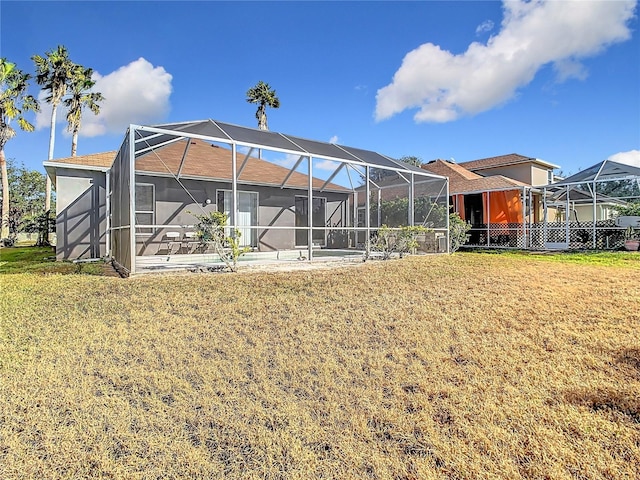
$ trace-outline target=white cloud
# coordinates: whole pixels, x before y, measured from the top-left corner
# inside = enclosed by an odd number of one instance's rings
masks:
[[[332,172],[336,170],[340,164],[341,163],[333,161],[327,160],[319,160],[321,161],[314,162],[313,166],[314,170],[325,170],[330,171]]]
[[[588,72],[584,66],[584,65],[577,61],[572,59],[567,59],[565,60],[561,60],[554,63],[553,67],[556,73],[558,82],[563,82],[569,79],[574,78],[580,80],[585,80],[588,76]]]
[[[518,89],[530,83],[539,69],[548,64],[553,64],[560,82],[569,78],[586,78],[586,70],[577,60],[600,53],[609,45],[629,39],[632,34],[627,24],[634,14],[636,0],[614,1],[572,1],[521,0],[503,2],[504,15],[500,32],[490,38],[486,44],[473,42],[463,54],[455,55],[429,42],[406,54],[401,66],[394,75],[392,83],[378,90],[375,117],[378,122],[408,109],[419,108],[413,119],[417,122],[448,122],[465,115],[473,115],[490,109],[512,98]]]
[[[104,76],[95,71],[93,78],[96,82],[93,90],[101,93],[106,98],[101,103],[100,114],[96,116],[89,112],[84,112],[80,132],[81,136],[91,137],[111,133],[123,133],[131,123],[145,124],[161,121],[165,118],[170,109],[169,98],[172,91],[172,76],[161,66],[155,67],[142,57]],[[51,105],[41,102],[42,111],[36,116],[36,129],[48,128],[50,124]],[[66,123],[66,110],[60,106],[57,113],[57,123]],[[43,99],[45,95],[41,90],[38,98]]]
[[[40,111],[36,114],[35,123],[35,129],[38,130],[49,127],[51,123],[51,119],[52,109],[51,105],[44,100],[47,95],[42,89],[37,96],[38,102],[40,106]],[[62,113],[62,108],[59,107],[57,111],[56,118],[56,123],[61,123],[65,121],[66,113]]]
[[[640,168],[640,150],[632,150],[624,152],[620,152],[610,156],[609,159],[613,161],[630,165]]]
[[[300,155],[296,154],[286,154],[284,158],[276,160],[273,162],[279,165],[287,168],[291,168],[297,163],[300,158]],[[306,166],[306,160],[303,160],[303,162]]]
[[[486,20],[476,28],[476,34],[479,35],[483,33],[491,31],[494,27],[494,22],[490,20]]]
[[[330,171],[332,172],[336,170],[341,163],[333,161],[327,160],[315,161],[313,166],[315,170],[316,169]],[[329,143],[335,144],[339,142],[339,138],[337,135],[333,135],[329,140]]]

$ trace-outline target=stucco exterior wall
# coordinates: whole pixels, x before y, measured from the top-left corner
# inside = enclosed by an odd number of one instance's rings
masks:
[[[549,170],[535,165],[531,165],[531,185],[535,186],[539,186],[548,185],[549,181]]]
[[[532,171],[531,166],[529,163],[523,164],[490,168],[475,171],[475,173],[485,176],[500,175],[529,184],[531,184],[532,178]]]
[[[56,229],[57,233],[56,257],[61,260],[96,258],[106,255],[106,174],[102,172],[58,168],[56,177],[57,209]],[[197,220],[192,213],[200,214],[217,210],[217,190],[231,190],[231,184],[191,180],[180,180],[189,193],[172,178],[137,175],[135,183],[154,184],[154,225],[170,225],[170,227],[153,229],[153,233],[136,235],[136,255],[153,255],[161,250],[166,231],[178,231],[182,234],[192,230]],[[295,196],[306,197],[308,191],[264,186],[238,185],[238,191],[256,192],[258,196],[258,225],[284,227],[295,227]],[[349,194],[327,192],[314,192],[314,197],[326,197],[326,218],[328,227],[342,228],[347,225],[349,213],[345,206]],[[264,229],[258,231],[258,250],[263,251],[291,249],[295,248],[295,231],[291,229]],[[326,245],[335,248],[344,248],[348,246],[346,236],[327,233]]]
[[[97,258],[106,255],[106,177],[104,172],[82,170],[58,169],[56,177],[56,257],[60,260],[84,258]]]
[[[579,222],[593,222],[593,205],[589,204],[590,205],[577,205],[573,207],[576,213]],[[607,220],[614,217],[614,210],[608,205],[596,204],[596,221]],[[574,220],[574,216],[572,215],[571,219]]]
[[[474,171],[482,176],[501,175],[506,177],[526,183],[533,186],[542,186],[548,184],[548,169],[542,167],[531,163],[524,163],[522,164],[496,167]]]
[[[172,178],[137,175],[135,183],[153,184],[155,191],[155,225],[169,225],[168,227],[154,229],[153,233],[136,235],[136,255],[151,255],[162,253],[166,247],[165,236],[168,231],[179,232],[181,239],[186,232],[194,231],[193,225],[198,221],[193,214],[208,213],[217,209],[217,194],[219,190],[231,190],[232,186],[228,183],[181,179],[184,189]],[[238,184],[238,192],[256,192],[258,196],[258,226],[295,227],[295,196],[307,197],[307,191],[294,189]],[[258,229],[258,251],[269,251],[295,248],[295,231],[291,229]],[[326,208],[327,224],[342,226],[346,223],[344,203],[348,198],[347,194],[328,192],[314,192],[313,196],[326,198]],[[334,248],[342,248],[346,245],[333,245]]]

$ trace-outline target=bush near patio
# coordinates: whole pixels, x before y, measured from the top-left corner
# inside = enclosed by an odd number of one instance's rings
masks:
[[[496,254],[459,253],[451,256],[412,256],[396,262],[369,262],[339,269],[234,275],[165,275],[120,279],[94,276],[14,274],[0,277],[0,479],[116,478],[360,479],[541,478],[634,479],[640,475],[640,348],[636,337],[640,316],[640,263],[637,255],[584,256]]]

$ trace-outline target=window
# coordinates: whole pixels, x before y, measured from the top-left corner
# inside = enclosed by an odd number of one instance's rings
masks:
[[[313,227],[317,227],[322,229],[313,229],[312,236],[313,245],[325,246],[325,233],[324,229],[326,225],[326,198],[313,198]],[[295,196],[295,227],[308,227],[308,197]],[[296,246],[308,246],[308,232],[305,230],[300,230],[296,229],[295,236],[295,242]]]
[[[366,227],[366,221],[365,223],[366,217],[366,208],[364,207],[358,207],[357,212],[358,216],[357,217],[357,226],[360,227]]]
[[[253,228],[245,228],[258,225],[258,192],[250,192],[238,191],[238,217],[236,226],[240,232],[240,246],[244,246],[257,247],[257,229]],[[232,191],[226,190],[217,190],[217,207],[218,211],[223,212],[228,216],[227,224],[230,224],[232,197]]]
[[[141,235],[150,235],[154,233],[154,228],[149,228],[141,227],[141,225],[153,225],[155,222],[155,186],[152,184],[137,184],[135,186],[135,200],[136,204],[135,209],[136,234]]]

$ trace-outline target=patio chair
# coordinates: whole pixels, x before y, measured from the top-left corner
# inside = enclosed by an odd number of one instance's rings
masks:
[[[182,246],[182,242],[180,240],[180,233],[178,232],[171,231],[164,234],[162,243],[160,248],[166,247],[167,254],[171,255],[172,254],[180,252]]]
[[[197,236],[196,232],[192,231],[187,231],[189,232],[185,232],[183,242],[183,248],[187,254],[202,253],[201,251],[204,246],[200,241]]]

